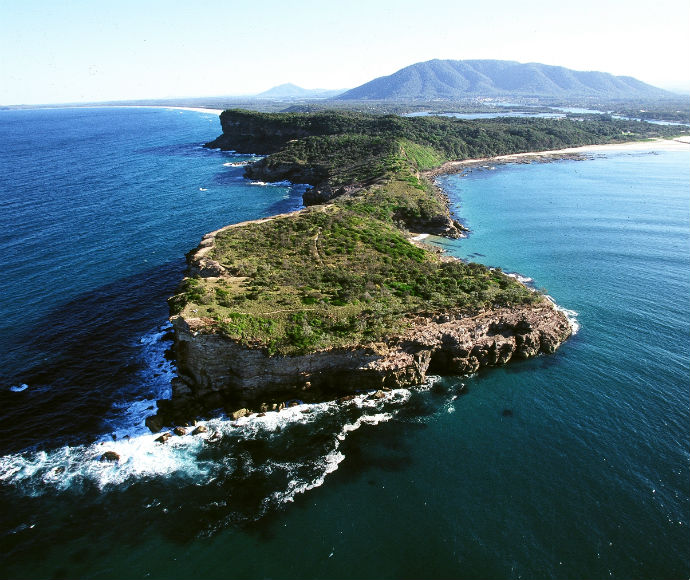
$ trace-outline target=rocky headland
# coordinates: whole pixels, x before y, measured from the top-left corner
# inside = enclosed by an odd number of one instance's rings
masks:
[[[573,333],[570,321],[550,300],[544,299],[534,303],[470,311],[412,317],[406,330],[377,341],[342,347],[332,347],[302,354],[284,355],[269,354],[265,349],[245,345],[221,332],[209,319],[177,315],[172,315],[178,376],[172,381],[172,399],[158,402],[159,412],[146,421],[153,431],[159,431],[163,425],[188,424],[193,419],[220,408],[232,416],[280,409],[290,400],[313,401],[330,400],[366,390],[377,391],[423,384],[429,374],[468,374],[485,367],[502,365],[514,359],[524,359],[553,351]],[[230,276],[220,263],[209,258],[217,231],[207,235],[189,260],[189,273],[213,280]]]
[[[205,236],[198,248],[188,254],[188,273],[170,304],[178,375],[172,382],[172,399],[158,401],[158,412],[146,421],[151,430],[193,422],[195,418],[222,410],[232,416],[280,409],[286,402],[328,400],[365,390],[377,391],[422,384],[429,374],[462,374],[555,350],[573,332],[567,317],[547,298],[496,269],[448,258],[435,249],[415,241],[415,232],[458,237],[465,230],[450,214],[447,197],[432,182],[432,176],[467,166],[450,160],[475,159],[475,165],[502,155],[589,144],[626,141],[651,136],[665,129],[646,125],[644,135],[624,131],[618,122],[516,119],[473,122],[444,118],[408,118],[351,113],[267,114],[226,110],[221,116],[223,135],[207,146],[267,156],[245,168],[247,177],[264,181],[288,180],[311,185],[304,196],[305,210],[229,226]]]

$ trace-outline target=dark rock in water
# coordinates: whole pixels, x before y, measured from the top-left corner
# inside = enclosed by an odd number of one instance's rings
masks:
[[[197,435],[202,433],[206,433],[208,430],[206,426],[204,425],[199,425],[192,431],[192,435]]]
[[[212,443],[219,442],[222,438],[220,432],[216,431],[207,439],[207,442]]]
[[[160,431],[163,426],[163,422],[161,418],[157,415],[153,415],[146,418],[145,423],[146,426],[151,432],[156,433]]]
[[[183,427],[178,426],[173,430],[174,434],[178,436],[183,436],[187,434],[187,430]]]
[[[513,417],[513,411],[509,409],[504,409],[502,412],[502,416],[505,417]]]
[[[162,434],[162,435],[155,439],[155,442],[162,443],[164,443],[173,435],[169,432],[167,432]]]
[[[65,467],[63,466],[59,466],[54,469],[54,473],[57,474],[61,474],[65,472]]]
[[[115,441],[117,440],[117,435],[114,433],[112,433],[111,436],[114,442]]]
[[[116,462],[119,461],[120,457],[116,452],[112,451],[107,451],[101,456],[100,461],[112,461]]]

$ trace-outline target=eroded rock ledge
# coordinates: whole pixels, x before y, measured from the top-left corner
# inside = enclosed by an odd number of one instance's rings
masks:
[[[221,407],[229,412],[245,406],[259,412],[287,399],[328,400],[360,390],[416,386],[424,382],[428,374],[457,374],[472,373],[483,367],[502,365],[514,358],[523,359],[554,351],[572,332],[570,322],[551,302],[545,300],[536,305],[497,309],[464,316],[459,315],[415,319],[410,330],[385,342],[363,345],[355,348],[326,350],[298,356],[270,356],[262,350],[244,347],[218,333],[209,332],[203,320],[173,317],[179,377],[173,379],[173,399],[159,402],[159,412],[146,422],[153,431],[174,423],[183,423]]]

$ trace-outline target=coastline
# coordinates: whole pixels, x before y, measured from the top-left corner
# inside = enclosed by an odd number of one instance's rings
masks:
[[[9,110],[42,110],[65,109],[91,109],[114,108],[141,109],[159,109],[180,110],[211,114],[218,116],[223,112],[223,109],[216,109],[197,107],[171,106],[163,105],[128,105],[106,104],[100,105],[82,105],[68,106],[70,105],[61,106],[57,105],[53,106],[39,106],[34,108],[30,107],[14,109]]]
[[[489,157],[450,161],[425,173],[425,175],[431,178],[446,174],[458,173],[468,167],[489,163],[495,164],[516,163],[528,163],[534,161],[547,161],[563,159],[583,159],[587,154],[603,153],[617,151],[690,151],[690,137],[680,137],[673,139],[663,139],[643,141],[634,141],[623,143],[588,145],[562,149],[520,153]]]
[[[300,255],[312,255],[315,269],[324,268],[324,258],[347,244],[347,215],[332,219],[328,203],[286,214],[229,225],[203,236],[200,245],[188,254],[188,272],[176,295],[170,298],[178,376],[172,380],[172,398],[158,401],[158,412],[146,420],[153,433],[167,425],[182,424],[220,407],[228,413],[265,411],[298,394],[304,400],[327,400],[349,395],[358,388],[380,389],[410,386],[423,383],[427,373],[456,374],[475,372],[481,367],[503,365],[512,358],[526,358],[552,352],[578,328],[551,299],[540,305],[533,296],[523,300],[519,293],[530,289],[518,282],[514,300],[503,303],[495,297],[490,304],[477,292],[461,302],[428,302],[420,310],[409,293],[404,311],[390,310],[397,317],[410,323],[404,328],[389,323],[382,335],[370,336],[346,324],[345,315],[358,320],[360,311],[375,298],[353,302],[348,311],[336,309],[350,305],[348,301],[331,305],[332,291],[318,283],[295,285],[295,275],[303,266]],[[448,213],[448,194],[432,181],[437,175],[461,172],[471,166],[569,159],[587,160],[587,154],[617,150],[689,150],[689,140],[673,138],[576,147],[446,162],[435,169],[410,176],[429,183],[443,198]],[[282,216],[288,222],[297,215],[302,220],[288,240],[300,250],[284,256],[276,271],[292,271],[290,280],[277,277],[268,285],[250,266],[276,240],[276,228],[255,229],[251,243],[257,245],[257,255],[247,249],[242,227],[260,225]],[[411,228],[402,235],[413,245],[427,249],[424,229]],[[429,270],[425,280],[445,268],[455,268],[456,261],[446,256],[434,257],[442,266]],[[287,170],[280,166],[280,179],[294,179],[291,163],[286,162]],[[251,287],[252,302],[240,308],[238,298],[243,299]],[[391,261],[382,260],[381,272],[389,277]],[[225,235],[224,250],[216,251],[218,234]],[[396,249],[397,271],[407,263]],[[481,272],[461,272],[474,282]],[[393,173],[391,183],[408,183]],[[348,340],[334,330],[348,328]],[[388,305],[390,292],[382,295],[381,304]],[[303,287],[315,288],[310,295],[304,295]],[[249,127],[262,137],[262,127]],[[280,290],[283,294],[279,303],[273,295]],[[231,125],[232,135],[243,119]],[[232,260],[226,261],[224,252],[231,251]],[[258,123],[253,117],[246,123]]]
[[[223,112],[223,109],[216,109],[197,107],[171,106],[159,105],[153,105],[149,106],[127,106],[124,108],[157,108],[175,110],[180,110],[211,114],[218,116]]]
[[[218,116],[223,112],[223,109],[216,109],[197,107],[171,106],[161,105],[103,105],[102,107],[125,108],[134,108],[139,109],[143,108],[150,109],[152,108],[157,109],[182,110],[210,114]],[[87,107],[76,107],[79,108],[100,108],[102,106],[96,107],[91,106]]]

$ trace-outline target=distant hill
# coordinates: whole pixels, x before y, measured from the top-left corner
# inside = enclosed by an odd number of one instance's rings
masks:
[[[489,97],[499,96],[557,98],[594,97],[606,99],[657,98],[678,98],[675,94],[626,76],[616,76],[602,72],[586,72],[536,63],[523,64],[514,61],[492,60],[431,60],[406,67],[391,75],[379,78],[347,91],[335,98],[339,100],[449,100],[480,96]]]
[[[255,96],[258,98],[279,99],[326,98],[332,98],[342,93],[344,89],[335,90],[319,89],[306,89],[290,83],[287,83],[274,87]]]

